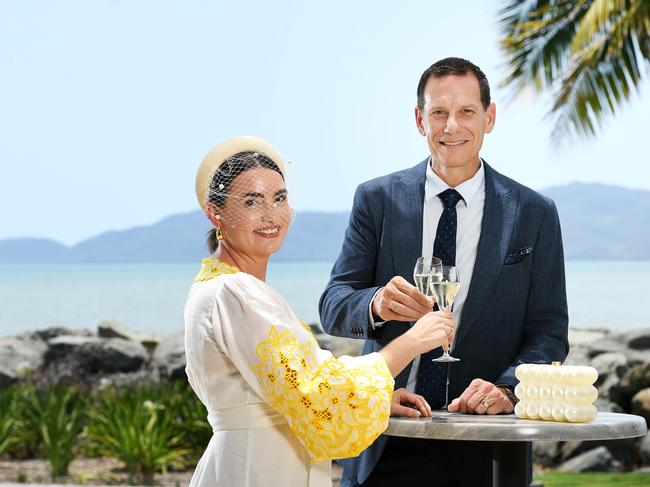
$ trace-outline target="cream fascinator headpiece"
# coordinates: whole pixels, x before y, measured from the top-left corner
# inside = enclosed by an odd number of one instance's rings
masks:
[[[255,152],[263,154],[274,162],[278,167],[284,176],[285,172],[285,165],[282,157],[274,147],[266,141],[260,138],[252,136],[238,136],[226,140],[214,147],[203,159],[197,171],[195,187],[197,200],[201,208],[204,210],[208,201],[210,186],[215,174],[218,169],[225,161],[239,153],[246,152]]]

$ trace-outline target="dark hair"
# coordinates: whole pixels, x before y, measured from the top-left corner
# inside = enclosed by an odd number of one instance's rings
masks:
[[[225,196],[228,192],[231,184],[236,177],[248,170],[258,167],[267,168],[278,172],[284,180],[284,175],[276,163],[271,159],[263,154],[251,151],[246,151],[235,154],[222,163],[214,175],[209,187],[208,202],[212,203],[218,207],[223,207],[225,203]],[[219,247],[219,242],[216,236],[216,228],[213,228],[207,232],[207,245],[211,254]]]
[[[481,102],[486,110],[491,103],[489,83],[483,71],[477,66],[468,60],[454,57],[450,57],[438,61],[425,70],[420,79],[417,89],[417,106],[421,112],[424,108],[424,89],[430,77],[461,76],[471,73],[476,77],[479,83]]]

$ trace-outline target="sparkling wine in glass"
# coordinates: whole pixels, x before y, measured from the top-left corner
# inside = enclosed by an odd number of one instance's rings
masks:
[[[431,288],[431,292],[435,297],[441,311],[449,311],[452,307],[460,286],[456,267],[450,266],[443,266],[440,273],[436,274],[429,282]],[[436,362],[454,362],[461,360],[451,356],[447,350],[443,350],[443,354],[439,357],[432,360]]]
[[[413,275],[415,284],[420,291],[427,296],[432,296],[433,291],[430,284],[434,277],[439,277],[442,273],[442,260],[436,257],[419,257],[416,262]]]

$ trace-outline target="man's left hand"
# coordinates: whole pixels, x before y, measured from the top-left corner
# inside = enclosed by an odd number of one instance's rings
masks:
[[[503,413],[508,414],[514,412],[514,406],[506,393],[492,383],[481,379],[474,379],[461,396],[453,400],[448,407],[448,412],[459,412],[469,414],[483,414],[494,415]]]

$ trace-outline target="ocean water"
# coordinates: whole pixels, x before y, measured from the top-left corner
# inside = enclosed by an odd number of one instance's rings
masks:
[[[183,328],[183,308],[186,294],[199,267],[198,263],[166,263],[162,264],[52,264],[48,265],[0,264],[0,336],[53,326],[84,327],[94,330],[103,319],[117,320],[131,329],[165,335]],[[650,261],[569,261],[566,265],[567,289],[571,326],[582,328],[602,328],[621,330],[650,326],[650,312],[646,301],[650,295]],[[327,282],[332,263],[328,262],[271,263],[267,281],[287,299],[298,316],[308,322],[318,321],[318,299]]]

